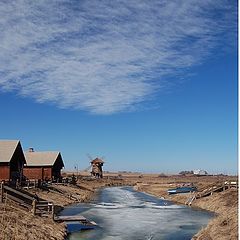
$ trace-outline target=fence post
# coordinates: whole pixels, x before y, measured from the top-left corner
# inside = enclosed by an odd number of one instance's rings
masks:
[[[48,214],[50,214],[50,205],[51,205],[48,201]]]
[[[19,189],[20,185],[19,179],[17,179],[16,182],[16,189]]]
[[[3,203],[4,191],[4,182],[2,180],[1,185],[1,203]]]
[[[41,188],[42,186],[42,181],[43,180],[39,179],[37,181],[37,188]]]
[[[37,214],[36,213],[36,201],[35,198],[32,202],[32,208],[33,206],[32,211],[33,215]]]
[[[52,204],[52,220],[54,221],[55,210],[55,206],[53,202]]]

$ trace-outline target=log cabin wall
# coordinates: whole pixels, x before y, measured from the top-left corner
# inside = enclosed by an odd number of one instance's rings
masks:
[[[23,171],[24,175],[27,179],[33,179],[50,180],[52,177],[52,167],[48,166],[44,167],[29,167],[25,166]]]
[[[6,165],[2,164],[0,166],[0,180],[9,180],[10,178],[10,166],[5,164]]]

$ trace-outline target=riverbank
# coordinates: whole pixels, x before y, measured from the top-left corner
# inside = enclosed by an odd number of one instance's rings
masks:
[[[110,174],[103,179],[84,180],[84,178],[80,179],[76,186],[70,185],[53,185],[53,188],[43,190],[37,189],[29,189],[29,192],[36,194],[41,198],[54,202],[58,207],[59,211],[63,207],[70,204],[78,202],[87,202],[91,200],[98,189],[108,186],[134,185],[136,190],[144,192],[173,201],[180,204],[184,204],[189,196],[188,194],[181,194],[170,196],[167,193],[167,189],[183,183],[192,183],[197,186],[200,190],[210,184],[218,182],[236,180],[236,177],[232,178],[223,176],[217,177],[196,177],[174,176],[131,174]],[[0,204],[0,228],[4,230],[0,234],[0,239],[14,239],[18,240],[29,239],[42,239],[63,240],[66,235],[64,224],[55,223],[49,218],[34,216],[29,212],[7,199],[4,204]],[[199,207],[203,209],[215,212],[217,214],[215,218],[210,221],[207,227],[203,229],[192,238],[195,240],[234,240],[238,238],[238,223],[237,219],[238,197],[238,193],[237,189],[230,189],[223,192],[215,193],[211,196],[195,200],[192,204],[192,207]]]
[[[7,198],[5,198],[4,203],[0,203],[0,230],[1,228],[0,237],[1,240],[24,240],[26,239],[31,240],[35,239],[48,240],[64,240],[66,236],[65,223],[56,223],[49,217],[32,216],[33,214],[24,208]],[[45,189],[29,189],[28,192],[36,194],[40,198],[53,202],[59,211],[65,206],[73,203],[82,202],[87,202],[92,199],[97,190],[102,187],[111,186],[117,186],[129,184],[125,180],[111,179],[102,179],[98,180],[94,179],[88,181],[84,180],[80,180],[76,186],[72,185],[53,185]]]
[[[208,196],[194,200],[191,207],[196,207],[216,213],[216,217],[213,218],[209,223],[206,228],[203,229],[192,238],[194,240],[234,240],[238,239],[238,189],[228,189],[222,192],[213,193],[213,195]],[[175,187],[179,184],[190,183],[194,183],[200,190],[206,187],[215,183],[234,180],[235,182],[237,178],[217,177],[210,176],[208,177],[176,177],[175,179],[166,177],[161,179],[156,180],[143,181],[136,184],[135,189],[139,191],[145,192],[159,197],[163,197],[168,200],[172,201],[179,204],[185,204],[191,195],[190,194],[186,194],[168,195],[167,190]]]

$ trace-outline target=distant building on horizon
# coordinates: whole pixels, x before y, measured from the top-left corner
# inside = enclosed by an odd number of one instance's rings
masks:
[[[199,169],[195,170],[193,170],[193,174],[195,175],[199,175],[203,176],[204,175],[208,175],[207,171]]]

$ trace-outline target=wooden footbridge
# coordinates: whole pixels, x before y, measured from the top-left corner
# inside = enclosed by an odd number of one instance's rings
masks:
[[[46,200],[40,198],[36,195],[30,193],[21,189],[18,189],[10,186],[3,183],[1,183],[1,191],[0,202],[4,202],[4,199],[9,199],[15,202],[20,206],[27,209],[32,212],[33,215],[46,216],[52,216],[53,219],[54,217],[54,205],[52,202],[44,201]]]
[[[201,197],[206,197],[212,195],[213,195],[214,192],[221,192],[231,188],[238,188],[238,183],[236,182],[232,182],[226,181],[222,183],[217,183],[210,185],[209,185],[205,188],[198,192],[196,192],[192,193],[188,199],[185,204],[191,206],[192,202],[196,199],[203,198]]]

